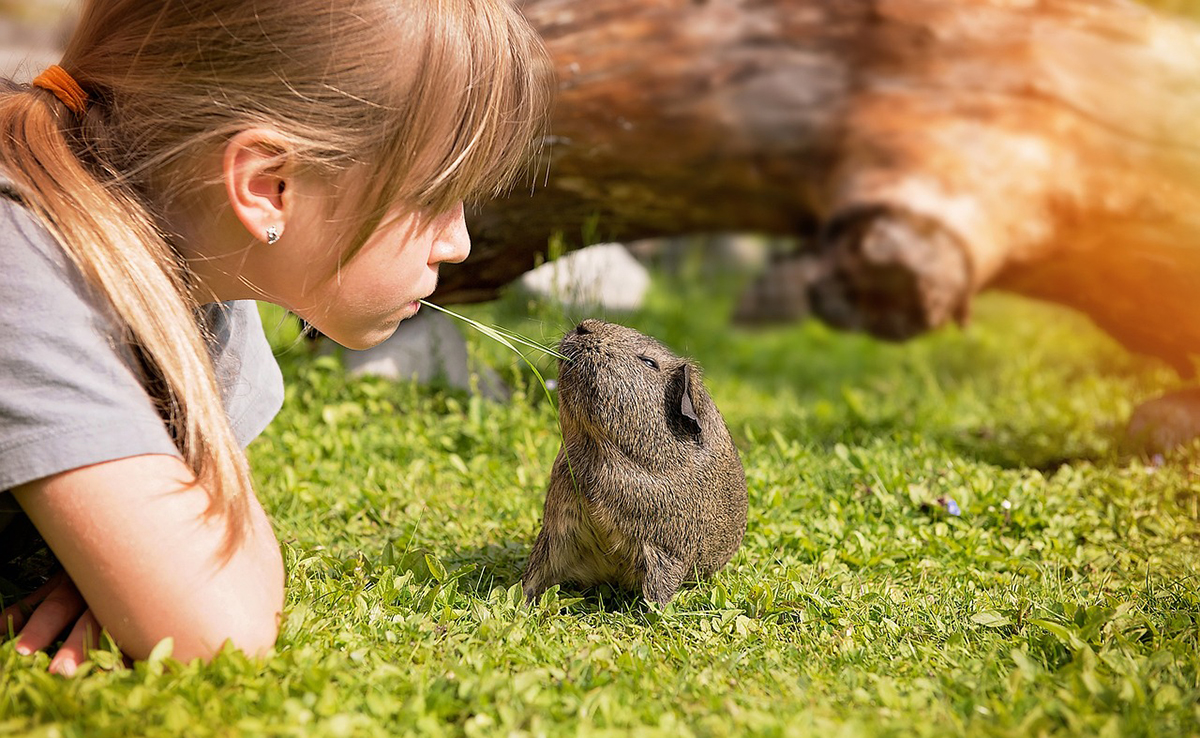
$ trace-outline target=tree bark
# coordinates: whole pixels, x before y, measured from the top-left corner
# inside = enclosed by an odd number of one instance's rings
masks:
[[[486,299],[534,263],[552,234],[561,233],[568,244],[688,233],[741,231],[802,236],[815,244],[822,269],[810,285],[814,311],[832,324],[901,340],[967,314],[973,294],[992,286],[1076,307],[1132,349],[1156,354],[1188,374],[1200,338],[1200,35],[1195,25],[1119,0],[688,0],[524,0],[524,10],[543,35],[558,67],[560,97],[545,152],[529,182],[471,216],[476,253],[464,265],[446,269],[438,299],[448,302]]]

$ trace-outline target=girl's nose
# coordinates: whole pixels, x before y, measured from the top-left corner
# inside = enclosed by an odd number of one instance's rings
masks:
[[[444,220],[436,226],[437,237],[431,254],[430,263],[458,263],[464,261],[470,253],[470,239],[465,220],[465,213],[461,202],[440,218]]]

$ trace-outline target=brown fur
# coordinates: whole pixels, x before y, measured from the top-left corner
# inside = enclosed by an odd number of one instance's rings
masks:
[[[561,364],[559,383],[560,419],[565,440],[553,467],[545,504],[543,528],[535,543],[522,580],[525,596],[532,601],[553,584],[569,581],[586,586],[607,582],[635,591],[660,604],[668,602],[685,579],[709,577],[723,567],[739,547],[747,525],[747,489],[742,464],[721,415],[705,389],[695,365],[676,356],[658,342],[626,327],[587,319],[563,338],[559,350],[572,360]]]

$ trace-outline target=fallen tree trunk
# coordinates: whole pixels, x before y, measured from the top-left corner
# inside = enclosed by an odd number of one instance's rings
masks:
[[[1038,3],[979,0],[525,0],[522,7],[544,36],[557,64],[561,93],[545,155],[529,186],[471,216],[476,252],[466,264],[446,269],[438,299],[448,302],[486,299],[531,265],[556,231],[570,243],[704,232],[754,232],[802,236],[815,244],[822,267],[812,286],[813,310],[835,325],[902,340],[967,313],[972,296],[986,287],[1002,288],[1078,308],[1132,349],[1160,356],[1188,374],[1200,341],[1200,29],[1119,0],[1044,0]]]

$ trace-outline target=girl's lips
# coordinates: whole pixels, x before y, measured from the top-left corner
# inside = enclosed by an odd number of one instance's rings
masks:
[[[389,318],[394,321],[403,321],[414,317],[418,312],[421,306],[419,302],[415,300],[402,305],[389,314]]]

